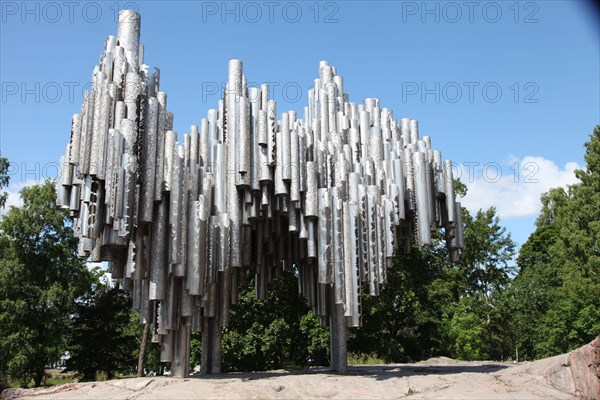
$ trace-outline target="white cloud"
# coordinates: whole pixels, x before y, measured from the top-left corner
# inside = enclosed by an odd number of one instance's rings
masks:
[[[472,212],[495,206],[501,218],[522,217],[537,215],[541,209],[540,195],[552,188],[565,186],[579,182],[573,171],[581,167],[576,162],[569,162],[561,168],[552,161],[541,157],[527,156],[522,159],[515,158],[511,156],[507,164],[493,163],[475,165],[467,163],[459,164],[455,170],[455,174],[461,175],[461,181],[467,185],[468,189],[467,196],[461,200],[463,205]]]
[[[2,191],[6,191],[8,193],[8,197],[4,209],[0,208],[0,216],[4,215],[4,214],[10,210],[10,206],[20,207],[23,203],[19,193],[21,189],[38,184],[41,182],[33,179],[31,180],[13,182],[9,182],[9,185]]]

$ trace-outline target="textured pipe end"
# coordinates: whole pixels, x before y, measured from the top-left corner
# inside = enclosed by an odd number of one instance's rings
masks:
[[[234,91],[236,94],[241,95],[242,89],[242,85],[243,65],[242,61],[237,59],[230,59],[228,65],[229,69],[228,76],[229,80],[228,81],[228,89]]]
[[[137,71],[139,58],[141,17],[141,15],[134,11],[128,9],[119,11],[118,32],[117,36],[120,46],[124,48],[125,55],[131,67]]]

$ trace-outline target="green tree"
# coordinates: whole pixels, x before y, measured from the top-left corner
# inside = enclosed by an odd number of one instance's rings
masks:
[[[512,282],[508,294],[508,299],[511,315],[511,329],[514,339],[514,354],[517,359],[531,359],[550,354],[543,354],[537,351],[539,347],[546,339],[544,329],[539,329],[542,318],[548,311],[550,303],[554,295],[554,288],[563,284],[555,264],[551,262],[549,247],[556,239],[558,231],[556,225],[548,224],[539,226],[530,236],[520,250],[518,258],[518,274]],[[561,188],[548,193],[553,196],[563,197],[565,193]],[[549,210],[542,209],[543,214]]]
[[[139,322],[139,314],[131,312],[131,298],[127,293],[100,283],[94,291],[77,305],[73,323],[73,330],[69,342],[69,349],[71,356],[67,363],[67,367],[78,372],[81,380],[86,381],[95,380],[97,372],[103,372],[109,380],[118,372],[130,373],[136,370],[137,362],[134,352],[139,351],[139,344],[137,340],[140,336],[137,328],[141,326]],[[132,323],[138,324],[135,328],[131,327]]]
[[[77,255],[77,245],[65,211],[56,206],[56,195],[52,181],[48,181],[43,184],[25,188],[20,192],[23,202],[23,207],[12,207],[0,220],[0,338],[0,372],[20,381],[25,386],[33,379],[36,386],[41,385],[46,365],[59,359],[65,348],[65,340],[71,324],[69,318],[75,306],[75,301],[89,289],[94,277]]]
[[[515,252],[516,244],[512,241],[511,236],[501,224],[494,207],[484,211],[480,209],[474,217],[463,209],[464,247],[461,253],[461,258],[459,266],[466,282],[465,293],[479,293],[488,297],[497,290],[505,288],[510,281],[514,268],[512,262]]]
[[[289,270],[268,285],[266,300],[256,300],[252,281],[245,287],[241,288],[238,303],[230,308],[230,326],[223,332],[223,371],[246,371],[267,370],[284,367],[284,362],[291,362],[297,365],[307,365],[310,361],[317,362],[322,360],[329,342],[327,330],[319,326],[318,319],[310,312],[305,300],[298,292],[297,276]]]
[[[3,208],[5,206],[8,195],[8,193],[1,190],[8,185],[9,181],[9,176],[7,175],[8,169],[9,164],[7,159],[0,157],[0,208]],[[0,389],[6,386],[8,382],[6,378],[6,365],[7,363],[6,356],[0,355]]]
[[[434,235],[433,245],[429,248],[420,249],[414,244],[409,254],[398,255],[394,260],[393,268],[387,271],[388,282],[380,287],[380,294],[376,298],[369,295],[367,286],[363,286],[362,307],[362,326],[349,332],[349,351],[360,354],[371,354],[388,362],[403,362],[416,360],[446,353],[448,346],[448,340],[445,326],[451,309],[449,306],[458,298],[457,270],[449,263],[443,235],[439,232]]]
[[[507,352],[509,337],[506,327],[507,312],[502,302],[502,295],[510,281],[515,244],[502,226],[494,208],[471,215],[463,208],[462,213],[465,247],[462,252],[460,262],[456,264],[449,263],[443,233],[439,231],[433,233],[431,246],[422,249],[413,244],[409,255],[398,255],[394,261],[394,267],[388,271],[388,283],[382,286],[378,297],[371,297],[365,291],[362,304],[363,322],[361,328],[349,331],[349,351],[365,354],[373,354],[389,363],[420,359],[441,355],[473,359],[485,357],[501,358]],[[454,181],[458,196],[465,196],[468,188],[459,181]]]
[[[489,358],[502,359],[509,354],[513,336],[509,326],[510,314],[508,290],[516,270],[513,261],[516,249],[516,244],[501,223],[493,207],[487,210],[480,210],[473,216],[463,207],[462,214],[465,243],[457,273],[460,284],[458,290],[459,298],[454,305],[453,317],[447,331],[456,339],[452,345],[454,355],[463,358]],[[460,182],[455,181],[455,190],[459,196],[464,197],[467,192],[466,186]],[[468,321],[480,321],[480,324],[472,324],[470,329],[463,324]],[[485,329],[481,329],[481,321],[485,321]],[[475,352],[465,352],[467,348],[473,349]],[[458,329],[462,324],[464,329]],[[481,338],[482,333],[486,339]],[[473,339],[468,339],[470,335]]]
[[[129,321],[127,325],[120,334],[129,337],[134,337],[136,341],[135,347],[130,349],[132,354],[124,365],[127,367],[119,369],[119,372],[126,373],[131,373],[131,360],[138,360],[138,368],[139,366],[139,357],[143,335],[144,326],[141,322],[140,311],[131,307],[131,299],[125,308],[129,315]],[[143,358],[143,366],[144,374],[153,372],[162,375],[165,367],[169,368],[170,363],[160,363],[160,343],[153,343],[151,340],[152,333],[149,329],[146,344],[145,355]],[[191,345],[193,349],[195,339],[197,341],[197,334],[192,334]],[[194,360],[194,350],[192,349],[191,359]],[[195,365],[193,360],[191,366]]]
[[[469,360],[476,360],[484,358],[487,355],[486,350],[488,346],[487,323],[483,316],[486,312],[484,308],[485,301],[478,293],[470,296],[466,296],[460,299],[454,306],[454,313],[449,325],[449,334],[452,338],[452,353],[460,359]]]
[[[588,342],[600,333],[600,125],[595,127],[589,141],[585,143],[586,151],[585,158],[587,168],[574,172],[581,182],[565,189],[559,188],[553,189],[542,196],[542,210],[536,222],[536,230],[524,245],[518,259],[519,272],[511,288],[513,315],[512,323],[517,337],[516,346],[522,356],[529,358],[539,358],[570,351]]]
[[[190,342],[190,367],[192,370],[197,366],[201,365],[201,352],[202,348],[201,333],[196,332],[192,332]]]
[[[9,163],[7,158],[0,157],[0,208],[3,208],[5,205],[8,197],[8,193],[1,190],[8,185],[9,181],[9,176],[7,175],[8,171]]]
[[[515,270],[512,263],[516,245],[512,240],[510,235],[501,224],[494,207],[487,210],[480,210],[473,216],[463,209],[464,248],[457,268],[463,287],[450,323],[450,334],[455,357],[471,359],[500,359],[509,354],[512,347],[511,333],[506,324],[508,316],[504,302],[505,294]]]

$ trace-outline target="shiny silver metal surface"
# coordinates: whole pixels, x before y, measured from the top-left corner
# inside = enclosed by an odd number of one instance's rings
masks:
[[[120,12],[117,36],[107,39],[99,65],[94,69],[92,91],[85,94],[80,113],[72,115],[70,140],[61,163],[61,176],[57,183],[58,203],[69,211],[79,243],[78,253],[95,261],[111,261],[113,276],[122,288],[130,291],[143,320],[152,324],[153,340],[161,344],[161,360],[171,362],[174,374],[185,377],[189,372],[189,343],[191,331],[203,331],[203,373],[220,372],[221,327],[229,325],[229,307],[237,302],[238,290],[249,269],[254,273],[257,298],[265,298],[268,283],[293,267],[298,272],[299,288],[316,314],[332,328],[332,367],[342,373],[346,367],[346,328],[360,326],[361,283],[367,282],[372,296],[384,285],[396,251],[409,249],[412,237],[422,246],[433,243],[432,231],[443,227],[451,261],[458,262],[463,241],[460,204],[455,201],[451,162],[431,147],[430,136],[419,137],[417,120],[406,118],[395,120],[393,113],[375,98],[366,98],[362,104],[350,103],[341,76],[325,61],[321,62],[302,118],[293,111],[281,113],[278,121],[275,101],[269,98],[269,86],[249,87],[240,60],[231,60],[222,101],[178,142],[165,92],[161,92],[159,71],[148,73],[140,43],[140,15],[130,10]]]

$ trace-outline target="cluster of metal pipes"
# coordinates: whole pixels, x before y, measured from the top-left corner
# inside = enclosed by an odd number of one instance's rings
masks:
[[[442,160],[440,152],[432,149],[429,136],[419,137],[417,121],[404,118],[397,122],[390,110],[381,107],[377,99],[365,99],[363,105],[349,102],[342,79],[328,63],[322,61],[301,120],[294,111],[277,114],[275,101],[269,99],[268,86],[248,87],[241,61],[231,60],[223,100],[181,139],[173,130],[173,114],[167,110],[167,95],[159,90],[159,70],[151,74],[143,63],[139,14],[128,10],[120,12],[117,37],[109,36],[99,64],[93,71],[93,89],[85,95],[81,113],[73,115],[71,137],[62,161],[62,172],[58,184],[58,204],[70,210],[81,256],[89,256],[92,262],[110,261],[112,277],[133,294],[133,306],[140,310],[142,323],[152,324],[152,341],[161,343],[161,361],[172,362],[173,375],[188,376],[190,332],[202,331],[202,372],[221,372],[221,328],[228,325],[229,307],[237,301],[238,288],[253,274],[258,298],[265,297],[267,284],[285,270],[296,271],[300,290],[323,323],[331,327],[331,361],[334,371],[346,370],[346,328],[361,325],[361,283],[367,284],[371,295],[377,295],[397,250],[408,251],[412,237],[421,245],[431,244],[431,233],[443,226],[451,260],[457,262],[462,244],[460,204],[455,202],[451,162]]]

